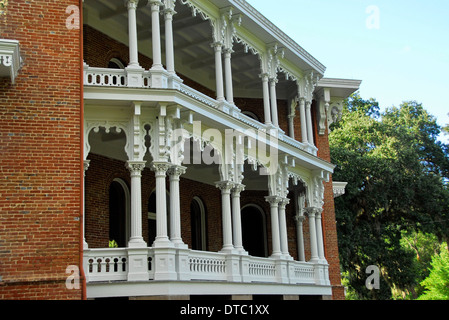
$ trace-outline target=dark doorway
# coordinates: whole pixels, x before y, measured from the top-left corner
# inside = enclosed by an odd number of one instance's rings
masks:
[[[207,250],[206,245],[205,222],[205,212],[204,205],[200,199],[195,197],[192,201],[190,209],[191,217],[191,245],[193,250],[203,251]]]
[[[252,256],[261,257],[267,257],[266,227],[264,213],[258,207],[250,205],[243,208],[241,213],[242,221],[242,234],[243,246],[246,251]]]
[[[123,184],[117,181],[113,181],[110,186],[109,191],[109,239],[110,241],[114,240],[118,245],[120,247],[126,247],[127,243],[126,234],[126,230],[127,202],[126,195]]]

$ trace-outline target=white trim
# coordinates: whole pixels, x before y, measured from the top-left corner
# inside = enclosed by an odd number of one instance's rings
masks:
[[[87,298],[118,297],[173,296],[198,295],[313,295],[332,296],[332,287],[312,284],[299,285],[275,284],[251,283],[251,286],[246,283],[206,282],[162,282],[124,282],[102,283],[89,283],[87,286]]]
[[[0,39],[0,78],[5,76],[10,78],[12,83],[14,84],[19,71],[22,66],[22,60],[20,54],[20,48],[19,41],[15,40]]]

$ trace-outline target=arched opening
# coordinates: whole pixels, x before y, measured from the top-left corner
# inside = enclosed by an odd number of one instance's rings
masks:
[[[265,215],[262,209],[255,205],[249,205],[242,208],[241,216],[242,222],[242,236],[243,246],[248,253],[252,256],[259,257],[268,257],[267,250],[266,223]]]
[[[198,197],[194,197],[191,203],[190,209],[191,221],[191,246],[193,250],[203,251],[207,250],[206,222],[206,218],[205,209],[203,202]]]
[[[124,181],[120,179],[114,179],[109,188],[109,240],[117,243],[118,247],[126,247],[129,236],[129,223],[130,201],[130,195],[128,187]]]

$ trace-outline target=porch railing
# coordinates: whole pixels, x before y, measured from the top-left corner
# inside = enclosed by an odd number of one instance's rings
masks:
[[[146,70],[136,74],[128,75],[127,70],[123,69],[96,68],[84,65],[84,85],[88,86],[105,87],[137,87],[133,82],[138,83],[138,88],[154,88],[158,86],[152,83],[164,84],[160,88],[174,89],[212,108],[221,110],[232,115],[255,130],[268,130],[264,124],[241,113],[239,109],[234,105],[229,104],[225,102],[220,103],[216,100],[184,84],[179,80],[169,82],[167,75],[165,80],[153,80],[153,76],[150,71]],[[300,142],[283,133],[278,135],[278,139],[289,145],[317,156],[317,148],[307,143]],[[129,82],[128,77],[135,79]],[[135,77],[139,77],[140,80],[136,81]]]
[[[202,281],[225,281],[251,283],[253,282],[264,283],[309,284],[325,285],[329,283],[328,268],[326,263],[301,262],[288,259],[278,259],[254,257],[245,255],[232,255],[224,253],[205,252],[183,249],[166,249],[172,252],[173,261],[176,261],[173,271],[184,275],[183,280]],[[130,260],[128,256],[128,249],[87,249],[84,253],[84,269],[88,283],[123,281],[127,281],[130,270]],[[146,281],[160,280],[155,265],[156,257],[153,248],[146,248],[143,260],[148,262],[146,269],[147,274]],[[177,257],[182,254],[186,257],[187,265],[184,270]],[[167,270],[163,270],[164,275]]]

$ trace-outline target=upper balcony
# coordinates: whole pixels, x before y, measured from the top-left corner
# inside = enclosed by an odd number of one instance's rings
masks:
[[[231,129],[251,129],[275,132],[286,152],[295,158],[313,162],[318,153],[317,134],[324,134],[328,123],[326,112],[333,100],[343,100],[346,96],[333,96],[338,86],[335,82],[327,92],[318,86],[324,74],[325,67],[243,0],[215,1],[185,0],[176,1],[166,0],[161,3],[154,1],[127,1],[85,0],[84,5],[85,45],[85,96],[87,103],[94,104],[101,100],[129,101],[138,100],[148,104],[165,99],[203,116],[202,121],[210,121],[212,127],[225,123],[229,124]],[[356,91],[360,82],[353,82],[350,93]],[[319,168],[331,171],[331,167],[320,163]],[[102,36],[86,34],[87,30],[93,30]],[[110,42],[121,44],[121,49],[111,46]],[[165,93],[160,90],[172,89]],[[98,58],[99,50],[103,56]]]

